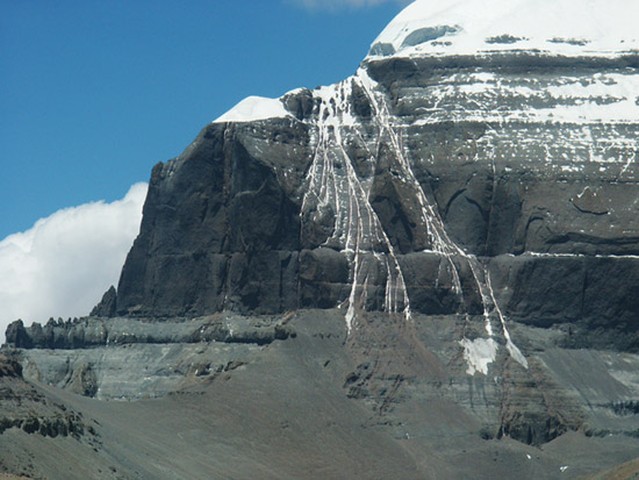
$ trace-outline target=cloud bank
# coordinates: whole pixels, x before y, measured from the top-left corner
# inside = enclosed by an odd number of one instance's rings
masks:
[[[412,2],[414,0],[289,0],[289,3],[306,8],[310,10],[335,10],[347,8],[362,8],[375,6],[384,3],[394,3],[402,5],[406,5]]]
[[[44,219],[38,220],[32,228],[24,232],[11,235],[0,241],[0,344],[5,342],[4,332],[8,323],[20,318],[28,325],[34,321],[44,323],[51,317],[64,318],[87,315],[109,286],[117,283],[124,260],[139,230],[142,208],[148,184],[140,183],[132,186],[124,198],[111,203],[97,202],[61,210]]]

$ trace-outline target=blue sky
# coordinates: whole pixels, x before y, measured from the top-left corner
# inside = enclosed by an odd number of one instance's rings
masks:
[[[153,165],[177,156],[195,137],[202,128],[248,95],[276,97],[294,88],[332,84],[355,72],[370,43],[402,7],[402,0],[0,0],[0,306],[0,345],[3,341],[6,324],[21,317],[26,323],[86,315],[110,285],[117,285],[119,272],[139,226],[146,185]]]
[[[178,155],[197,134],[202,127],[248,95],[277,96],[293,88],[333,83],[354,72],[372,40],[401,8],[400,1],[326,0],[0,0],[0,136],[2,171],[0,178],[0,237],[29,228],[36,220],[62,208],[102,199],[112,201],[122,197],[133,183],[147,180],[153,165]]]

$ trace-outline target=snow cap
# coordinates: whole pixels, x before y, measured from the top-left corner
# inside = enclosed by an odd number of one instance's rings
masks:
[[[624,53],[639,53],[639,29],[636,24],[639,19],[639,1],[631,0],[417,0],[408,6],[393,19],[373,43],[367,58],[388,56],[451,55],[469,55],[503,51],[535,51],[553,55],[576,56],[617,56]]]
[[[249,96],[240,102],[224,114],[212,122],[214,123],[237,122],[247,122],[275,118],[283,118],[291,115],[286,110],[280,99],[275,99],[256,96]]]

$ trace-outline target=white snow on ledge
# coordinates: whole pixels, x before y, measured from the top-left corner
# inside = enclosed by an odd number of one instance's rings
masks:
[[[498,347],[497,343],[491,338],[487,339],[481,338],[477,338],[471,341],[464,337],[459,343],[464,349],[464,357],[468,365],[467,374],[473,376],[476,372],[488,375],[488,366],[495,361]]]
[[[284,107],[280,99],[275,99],[256,96],[249,96],[240,102],[220,117],[213,121],[213,123],[238,122],[247,122],[275,118],[283,118],[291,116]]]

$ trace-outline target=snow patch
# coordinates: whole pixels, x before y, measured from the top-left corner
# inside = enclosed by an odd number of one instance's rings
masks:
[[[285,109],[280,99],[275,99],[256,96],[249,96],[240,102],[220,117],[213,121],[213,123],[236,122],[247,122],[275,118],[284,118],[290,116],[289,112]]]
[[[487,339],[483,338],[477,338],[472,341],[464,337],[459,343],[464,349],[464,357],[468,364],[467,374],[471,376],[478,372],[487,375],[488,371],[488,366],[495,361],[498,348],[496,341],[491,338]]]

